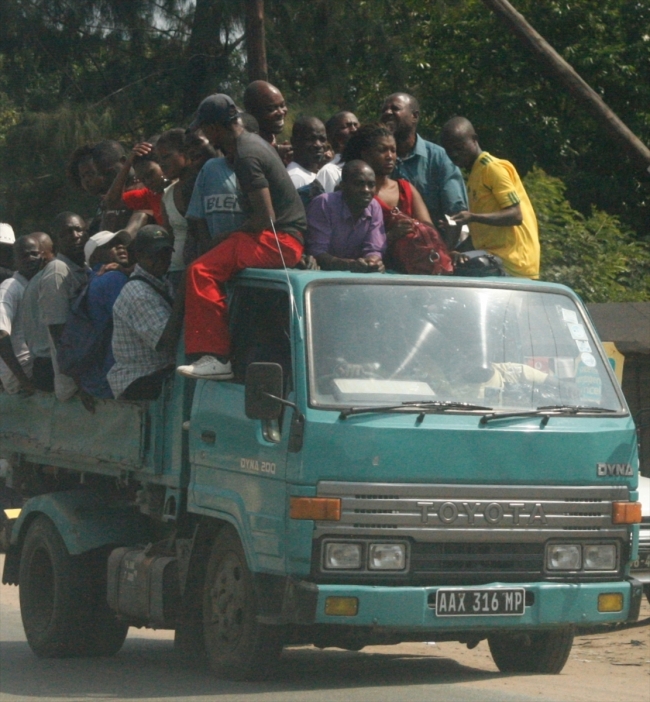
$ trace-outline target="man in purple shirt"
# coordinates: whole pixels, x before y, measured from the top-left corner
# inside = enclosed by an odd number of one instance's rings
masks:
[[[339,191],[324,194],[314,198],[307,211],[308,227],[306,237],[306,253],[315,257],[322,270],[346,270],[354,272],[385,272],[382,255],[386,248],[386,238],[381,207],[374,197],[376,181],[374,171],[364,161],[354,160],[345,164],[342,171],[341,187]]]

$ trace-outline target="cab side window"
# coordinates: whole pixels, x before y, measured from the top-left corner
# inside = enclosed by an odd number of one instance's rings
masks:
[[[244,286],[238,286],[234,292],[230,307],[233,365],[235,382],[244,384],[247,365],[256,362],[268,362],[277,363],[282,366],[285,389],[285,397],[291,388],[292,369],[290,335],[290,305],[288,293],[279,289]]]

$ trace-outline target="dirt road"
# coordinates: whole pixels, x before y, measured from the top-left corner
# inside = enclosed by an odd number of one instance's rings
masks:
[[[641,625],[633,629],[577,637],[567,665],[559,676],[503,675],[496,670],[485,641],[472,651],[457,643],[404,644],[390,647],[369,647],[356,654],[332,648],[322,651],[307,646],[286,649],[277,673],[265,683],[232,683],[215,679],[206,671],[193,669],[182,663],[173,652],[171,632],[132,629],[123,650],[113,659],[39,660],[32,655],[26,643],[20,618],[17,587],[1,586],[0,591],[0,702],[40,702],[56,700],[99,702],[121,700],[151,701],[172,698],[184,702],[205,702],[218,697],[219,702],[238,702],[249,699],[263,702],[485,702],[650,702],[650,606],[644,601],[641,613]]]

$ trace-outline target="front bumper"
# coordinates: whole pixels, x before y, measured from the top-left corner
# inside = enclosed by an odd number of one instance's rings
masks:
[[[490,616],[438,617],[428,602],[435,601],[436,587],[400,587],[344,585],[318,585],[318,595],[314,623],[387,628],[403,630],[475,631],[501,629],[532,629],[571,624],[581,627],[637,620],[641,596],[641,585],[632,581],[618,581],[606,583],[518,583],[515,587],[523,587],[531,604],[522,616]],[[326,598],[333,597],[358,597],[358,613],[354,616],[332,616],[325,613]],[[598,611],[598,596],[603,593],[623,593],[623,611],[603,613]],[[482,587],[512,587],[516,585],[496,582]]]

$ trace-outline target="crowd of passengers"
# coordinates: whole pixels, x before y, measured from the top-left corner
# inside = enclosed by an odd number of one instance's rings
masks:
[[[301,116],[294,121],[290,142],[278,143],[288,109],[280,90],[265,81],[255,81],[245,89],[242,112],[227,94],[215,94],[203,99],[189,128],[175,128],[134,146],[128,155],[120,143],[108,140],[76,149],[67,169],[73,183],[98,199],[97,211],[92,218],[62,211],[47,231],[15,237],[9,224],[0,224],[0,379],[6,393],[53,392],[62,402],[77,394],[91,412],[96,399],[153,400],[159,396],[164,382],[174,371],[191,378],[225,380],[232,378],[225,283],[243,269],[292,267],[365,273],[409,272],[409,248],[399,245],[414,235],[420,223],[427,226],[455,266],[461,266],[478,249],[498,258],[506,275],[536,278],[539,272],[539,243],[535,214],[514,166],[482,150],[470,121],[457,116],[444,125],[438,146],[417,134],[420,109],[416,98],[403,92],[386,97],[376,123],[361,124],[349,110],[335,114],[324,125],[317,117]],[[176,349],[184,327],[186,363],[176,368]],[[470,174],[466,185],[460,167]]]

